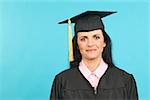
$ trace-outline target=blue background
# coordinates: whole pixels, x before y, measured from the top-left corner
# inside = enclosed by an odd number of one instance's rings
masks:
[[[107,32],[110,36],[112,40],[113,45],[113,49],[112,47],[114,61],[117,66],[133,74],[136,80],[139,94],[139,100],[150,100],[150,58],[150,49],[149,51],[150,43],[149,39],[150,37],[150,15],[149,17],[150,9],[150,3],[146,0],[116,0],[112,1],[106,0],[101,1],[95,0],[71,1],[67,0],[63,1],[53,0],[54,1],[42,0],[21,0],[23,1],[15,0],[1,0],[0,3],[0,100],[48,100],[52,83],[55,75],[63,70],[68,68],[68,48],[67,25],[59,25],[58,22],[88,10],[98,10],[113,11],[117,11],[117,13],[107,17],[103,19]]]

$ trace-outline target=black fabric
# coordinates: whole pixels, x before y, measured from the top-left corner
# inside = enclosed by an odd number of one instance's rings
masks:
[[[98,29],[104,30],[104,25],[102,19],[102,18],[112,14],[117,12],[102,11],[87,11],[85,12],[84,12],[74,17],[70,18],[71,22],[74,23],[75,23],[75,28],[74,26],[75,33],[81,32],[84,31],[84,32],[86,31],[90,31]],[[68,23],[68,18],[67,20],[60,22],[58,23],[61,24]]]
[[[88,31],[86,32],[98,29],[104,30],[104,25],[101,19],[98,15],[87,15],[79,19],[78,20],[75,25],[75,33],[81,32],[85,32]]]
[[[105,73],[100,80],[96,91],[94,91],[94,89],[82,74],[79,70],[78,67],[75,67],[64,71],[57,75],[56,76],[53,83],[50,96],[50,100],[138,100],[138,95],[137,90],[136,83],[132,74],[128,74],[128,73],[116,67],[108,67],[107,71]]]

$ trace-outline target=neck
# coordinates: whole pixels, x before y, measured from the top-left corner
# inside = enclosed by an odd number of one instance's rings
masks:
[[[101,59],[103,58],[100,57],[96,59],[82,59],[84,63],[88,68],[91,72],[95,71],[101,62]]]

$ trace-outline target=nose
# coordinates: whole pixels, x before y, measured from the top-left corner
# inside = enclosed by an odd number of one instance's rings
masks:
[[[94,41],[92,39],[88,39],[87,44],[88,47],[90,47],[94,45]]]

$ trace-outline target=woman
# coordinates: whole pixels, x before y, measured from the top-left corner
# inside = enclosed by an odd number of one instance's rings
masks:
[[[75,23],[75,35],[73,39],[73,51],[74,59],[71,63],[71,68],[64,71],[60,73],[55,77],[52,88],[50,98],[50,100],[138,100],[138,95],[135,81],[133,75],[126,72],[118,68],[114,65],[112,61],[111,50],[111,42],[110,38],[105,31],[104,25],[101,18],[102,18],[109,15],[115,13],[113,12],[108,12],[92,11],[88,11],[83,13],[72,18],[71,19],[72,22]],[[59,23],[67,23],[67,20],[64,21]]]

